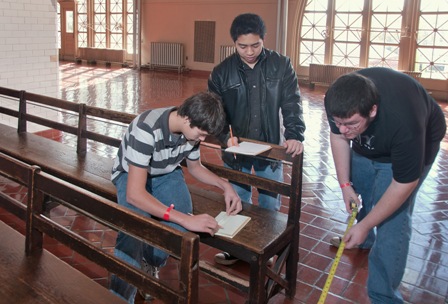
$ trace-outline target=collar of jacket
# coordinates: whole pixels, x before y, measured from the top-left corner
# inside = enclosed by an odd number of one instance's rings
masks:
[[[260,54],[258,59],[257,64],[260,62],[265,60],[266,58],[266,54],[264,46]],[[244,69],[244,64],[243,60],[242,60],[240,55],[236,52],[239,64],[240,69]]]

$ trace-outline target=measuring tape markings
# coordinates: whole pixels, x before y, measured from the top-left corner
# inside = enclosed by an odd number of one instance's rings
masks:
[[[319,299],[318,304],[324,304],[325,300],[327,296],[333,279],[338,265],[345,247],[345,243],[341,238],[341,241],[332,266],[330,270],[321,295]],[[352,212],[348,225],[344,234],[344,236],[345,236],[354,223],[355,220],[358,212],[358,208],[355,203],[355,207],[354,208],[352,204]]]

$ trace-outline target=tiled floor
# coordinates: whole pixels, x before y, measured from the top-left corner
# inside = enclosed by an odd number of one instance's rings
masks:
[[[328,140],[329,132],[322,104],[324,89],[318,88],[312,91],[302,84],[304,114],[307,125],[305,151],[299,266],[296,295],[293,300],[286,299],[282,294],[273,298],[269,303],[317,303],[333,260],[337,250],[328,245],[332,235],[344,233],[348,219],[341,202],[341,195],[336,178]],[[146,109],[178,104],[189,95],[206,88],[207,73],[176,74],[172,72],[136,71],[128,69],[95,67],[68,63],[60,63],[61,98],[76,102],[133,113],[137,113]],[[445,136],[440,153],[426,182],[422,188],[414,211],[413,234],[406,272],[400,288],[407,303],[448,303],[448,136]],[[368,251],[352,250],[344,252],[336,272],[326,303],[369,303],[365,287],[368,269],[367,260]],[[51,210],[51,216],[67,227],[78,232],[109,251],[113,249],[115,233],[92,221],[87,220],[74,212],[61,207]],[[108,273],[66,247],[47,239],[46,248],[102,284],[107,285]],[[200,303],[244,303],[243,295],[236,290],[219,285],[200,275]],[[0,178],[0,189],[20,199],[26,196],[21,187]],[[0,219],[20,231],[24,231],[23,223],[10,214],[0,209]],[[162,271],[162,279],[168,279],[177,265],[173,261]],[[216,250],[201,246],[201,256],[211,260]],[[49,132],[43,134],[70,144],[70,138]],[[115,152],[98,148],[98,153],[112,158]],[[247,268],[242,262],[233,266],[235,271],[242,272]],[[441,103],[447,118],[448,114],[448,104]],[[137,303],[143,303],[142,299],[138,296]],[[156,299],[153,303],[162,303]]]

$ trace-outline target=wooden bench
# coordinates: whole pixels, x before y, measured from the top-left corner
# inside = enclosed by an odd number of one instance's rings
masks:
[[[102,267],[128,281],[140,289],[157,297],[166,299],[167,303],[198,303],[198,272],[199,236],[190,232],[182,232],[162,224],[155,220],[144,217],[115,203],[41,171],[39,167],[26,164],[0,152],[0,174],[27,187],[28,191],[27,207],[12,197],[0,192],[0,206],[21,217],[26,214],[26,237],[11,229],[6,229],[4,224],[0,225],[1,236],[0,267],[2,275],[2,299],[10,303],[126,303],[124,301],[100,285],[43,249],[43,233],[71,248]],[[153,245],[163,249],[180,261],[178,286],[157,279],[108,253],[90,241],[59,224],[43,214],[44,197],[49,197],[82,214],[118,231],[122,231]]]
[[[100,143],[113,147],[119,147],[121,139],[108,136],[88,129],[87,124],[88,115],[91,119],[105,119],[126,126],[131,122],[135,115],[97,108],[40,95],[0,87],[0,96],[11,98],[17,103],[17,109],[12,109],[0,106],[0,112],[18,119],[17,128],[0,124],[0,152],[10,155],[26,163],[37,165],[47,172],[55,176],[114,201],[116,200],[116,190],[110,179],[113,160],[88,151],[88,140],[94,143]],[[71,147],[50,139],[28,132],[28,123],[34,123],[52,129],[76,136],[76,147]],[[45,108],[54,109],[63,115],[74,116],[76,124],[72,125],[45,118],[28,112],[27,108],[35,105]]]
[[[0,97],[7,96],[20,104],[17,111],[0,106],[0,112],[18,118],[18,128],[0,125],[0,151],[29,164],[37,165],[50,174],[115,202],[115,188],[110,181],[110,171],[114,160],[97,155],[89,150],[89,143],[101,143],[114,148],[119,146],[121,139],[111,137],[94,130],[88,130],[88,119],[99,119],[126,126],[131,122],[135,115],[97,108],[35,94],[0,87]],[[284,147],[273,145],[272,150],[264,153],[259,157],[279,160],[290,166],[290,182],[279,183],[252,175],[224,168],[221,164],[202,162],[205,166],[223,178],[244,183],[280,194],[288,198],[287,206],[288,210],[287,214],[268,210],[244,203],[243,213],[252,218],[248,225],[234,238],[212,237],[200,234],[200,241],[215,248],[229,252],[249,264],[250,269],[247,277],[240,277],[229,274],[228,268],[204,261],[200,261],[200,267],[203,272],[248,293],[248,303],[265,303],[281,290],[285,290],[286,295],[291,298],[295,295],[298,257],[299,224],[302,188],[302,168],[303,156],[299,155],[293,159],[285,153]],[[214,216],[224,209],[222,194],[194,185],[190,185],[195,213],[207,213]],[[31,122],[71,134],[76,137],[77,143],[76,148],[27,132],[27,122]],[[68,111],[77,118],[75,126],[47,119],[28,113],[27,108],[31,103],[55,108],[61,111]],[[274,256],[278,257],[273,267],[267,267],[267,261]],[[221,148],[215,144],[205,144],[207,148]]]

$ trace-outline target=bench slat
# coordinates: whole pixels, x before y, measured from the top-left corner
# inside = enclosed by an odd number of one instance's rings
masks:
[[[53,107],[59,110],[62,109],[68,111],[76,112],[77,113],[79,109],[79,104],[64,100],[52,97],[42,95],[28,92],[25,92],[24,99],[33,103],[42,104],[44,105]]]
[[[203,161],[202,164],[210,170],[219,176],[223,178],[241,183],[247,184],[251,184],[254,188],[260,188],[272,192],[278,193],[285,196],[290,196],[290,185],[280,182],[259,177],[255,175],[237,171],[218,165],[213,164]]]
[[[24,119],[25,117],[27,121],[35,123],[53,129],[55,129],[75,135],[77,134],[77,127],[67,125],[67,124],[56,122],[58,121],[51,120],[33,115],[29,114],[24,114]]]
[[[116,122],[119,122],[125,124],[126,126],[131,123],[131,122],[135,117],[136,115],[107,109],[90,106],[86,108],[86,113],[84,114],[99,118]]]

